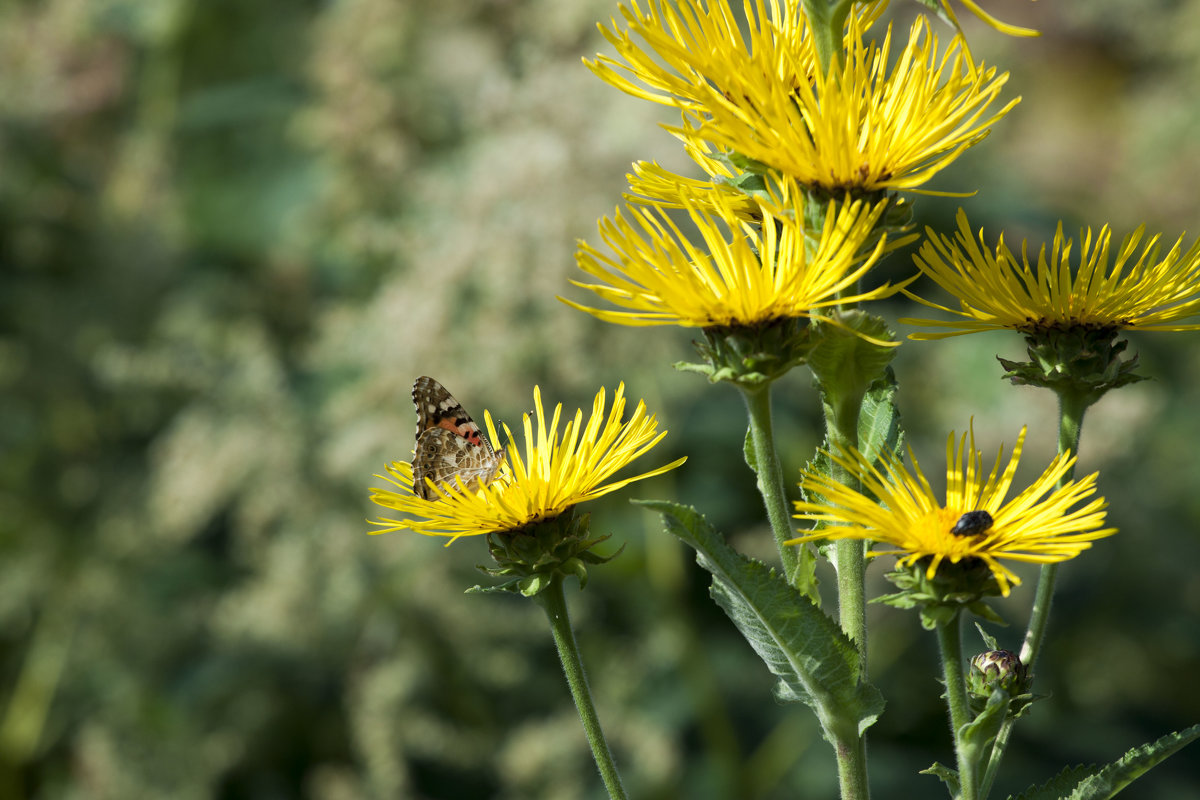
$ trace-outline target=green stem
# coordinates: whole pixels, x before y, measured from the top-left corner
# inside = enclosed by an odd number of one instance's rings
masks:
[[[860,540],[843,539],[836,542],[837,574],[839,605],[839,621],[842,629],[858,648],[861,671],[865,680],[867,652],[865,583],[865,551],[866,543]]]
[[[993,744],[988,764],[980,784],[979,797],[986,798],[989,793],[1013,729],[1015,720],[1010,717],[1004,720]]]
[[[835,542],[839,621],[842,630],[855,644],[858,651],[861,680],[867,680],[867,648],[865,582],[866,541],[843,539]],[[858,445],[858,426],[863,398],[862,391],[846,391],[842,397],[832,397],[826,392],[825,403],[827,437],[833,453]],[[865,735],[858,734],[852,738],[838,739],[835,743],[838,761],[842,800],[870,797],[867,776],[867,758]],[[831,476],[845,487],[856,488],[860,485],[857,478],[836,462],[830,460]]]
[[[569,619],[563,588],[563,577],[557,574],[545,589],[534,598],[546,612],[564,671],[596,763],[611,800],[628,800],[610,750],[604,736],[588,685],[577,643]]]
[[[1055,585],[1058,564],[1047,564],[1042,567],[1030,620],[1020,655],[1021,660],[1031,675],[1044,639]],[[1081,392],[1062,391],[1059,395],[1059,426],[1058,453],[1077,453],[1084,415],[1092,397]],[[1059,480],[1059,487],[1074,479],[1074,469],[1073,465]]]
[[[865,564],[866,542],[853,539],[841,539],[836,542],[836,570],[838,585],[839,621],[843,631],[858,647],[862,676],[866,676],[867,654],[865,583]],[[827,398],[826,406],[828,438],[832,453],[858,447],[858,422],[862,407],[863,395],[859,392],[851,392],[852,397]],[[830,460],[831,476],[839,483],[851,489],[860,488],[858,479],[842,465]]]
[[[797,547],[783,544],[797,535],[793,529],[789,510],[783,473],[774,442],[771,414],[770,384],[753,388],[739,386],[747,407],[750,437],[759,490],[764,500],[770,525],[776,541],[785,574],[794,587],[800,577],[798,552]],[[806,591],[806,587],[796,586],[802,591]]]
[[[1046,631],[1056,583],[1058,563],[1042,565],[1029,623],[1019,657],[1029,674],[1033,675],[1033,666],[1040,654]],[[1059,420],[1058,453],[1077,453],[1085,412],[1095,398],[1087,393],[1064,390],[1059,393]],[[1006,719],[993,743],[988,764],[981,783],[981,797],[986,797],[995,777],[1011,736],[1014,720]],[[1073,479],[1075,470],[1073,465],[1062,477],[1059,482],[1060,487]]]
[[[840,800],[869,800],[870,795],[867,771],[866,742],[864,735],[856,735],[852,737],[838,737],[834,743],[838,766],[840,793]]]
[[[844,58],[844,50],[842,44],[842,35],[846,19],[854,4],[854,0],[803,0],[803,7],[821,67],[827,72],[833,64],[841,65]]]
[[[971,720],[971,716],[963,667],[961,633],[961,614],[956,613],[953,619],[937,627],[938,638],[942,661],[960,784],[960,800],[978,800],[977,781],[975,774],[975,763],[966,757],[965,746],[960,737],[961,732]]]

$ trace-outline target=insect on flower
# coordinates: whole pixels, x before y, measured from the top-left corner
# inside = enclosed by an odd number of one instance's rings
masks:
[[[987,511],[981,510],[974,510],[965,513],[960,517],[950,531],[954,536],[974,536],[983,534],[993,526],[993,519]]]
[[[505,451],[495,452],[491,444],[459,402],[436,380],[422,375],[415,381],[412,394],[418,416],[417,435],[413,464],[414,494],[426,500],[436,499],[436,495],[426,481],[426,477],[435,484],[454,486],[457,476],[466,488],[476,490],[492,481],[500,470],[505,458]]]

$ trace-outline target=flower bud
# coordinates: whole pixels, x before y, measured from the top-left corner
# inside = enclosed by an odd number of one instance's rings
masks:
[[[971,669],[968,675],[968,687],[972,695],[979,698],[988,698],[997,687],[1003,689],[1013,698],[1028,691],[1027,670],[1017,654],[1007,650],[991,650],[976,655],[971,662]]]

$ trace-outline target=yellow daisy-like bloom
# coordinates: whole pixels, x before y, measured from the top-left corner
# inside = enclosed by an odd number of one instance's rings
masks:
[[[644,49],[627,33],[604,32],[621,59],[599,58],[589,66],[604,80],[634,95],[681,109],[684,125],[667,128],[688,141],[702,141],[768,166],[805,184],[836,192],[918,188],[986,135],[990,126],[1008,112],[1018,100],[987,114],[1009,75],[972,62],[960,36],[942,54],[924,16],[914,21],[908,43],[890,70],[891,28],[880,45],[863,42],[863,35],[880,8],[871,4],[848,17],[844,63],[827,73],[818,68],[807,24],[796,3],[785,13],[773,2],[768,12],[762,0],[753,1],[754,13],[745,39],[725,1],[679,0],[677,5],[655,3],[650,13],[621,7],[630,31],[646,43]]]
[[[585,64],[607,82],[632,95],[650,101],[702,113],[726,88],[718,79],[736,71],[760,71],[780,83],[807,74],[817,57],[810,37],[806,36],[806,20],[799,2],[772,0],[748,0],[745,5],[745,19],[729,7],[727,0],[650,0],[649,8],[643,12],[636,0],[619,7],[629,31],[620,30],[614,18],[609,29],[599,25],[602,34],[616,49],[619,59],[601,55]],[[870,19],[877,17],[880,9],[872,5]],[[634,35],[646,43],[644,47],[634,42]],[[745,36],[742,32],[743,20],[749,26]]]
[[[375,503],[407,515],[406,519],[381,518],[372,522],[382,533],[408,529],[424,535],[458,537],[516,530],[558,516],[575,505],[618,490],[635,481],[661,474],[682,464],[686,457],[645,473],[606,483],[616,472],[657,445],[667,433],[657,431],[657,419],[647,414],[644,402],[640,400],[629,420],[622,422],[626,401],[623,382],[616,390],[611,410],[605,415],[606,393],[602,387],[597,394],[586,427],[579,409],[559,434],[563,405],[557,405],[547,426],[539,387],[534,388],[536,431],[528,414],[523,419],[525,446],[523,458],[507,425],[508,444],[505,463],[496,479],[475,492],[460,485],[435,487],[435,499],[427,500],[413,495],[412,464],[398,461],[387,466],[388,475],[376,475],[394,485],[396,489],[372,488],[370,497]],[[499,439],[489,412],[484,416],[492,442]]]
[[[820,500],[796,503],[797,519],[833,523],[817,532],[790,541],[796,543],[825,539],[865,539],[891,546],[870,551],[867,556],[899,555],[898,567],[910,566],[928,557],[927,577],[932,579],[943,562],[957,563],[966,559],[980,559],[987,565],[1005,595],[1021,581],[1000,560],[1045,564],[1071,559],[1090,546],[1090,542],[1117,532],[1112,528],[1104,528],[1106,502],[1100,497],[1072,509],[1094,493],[1096,474],[1055,487],[1073,466],[1075,458],[1061,453],[1030,486],[1007,502],[1026,433],[1023,428],[1011,459],[1001,473],[1002,450],[989,474],[984,478],[981,453],[975,449],[973,430],[956,444],[953,432],[948,440],[945,503],[938,500],[910,450],[914,470],[911,474],[897,459],[885,459],[882,471],[856,450],[830,456],[862,483],[860,492],[823,475],[805,470],[802,486],[809,496]],[[952,532],[965,513],[983,510],[992,518],[990,527],[979,526],[969,535]]]
[[[619,212],[614,219],[604,218],[599,225],[602,239],[617,254],[614,260],[582,241],[576,257],[581,269],[605,283],[593,284],[571,282],[628,311],[591,308],[562,298],[567,304],[609,322],[631,326],[678,325],[688,327],[751,326],[779,319],[802,317],[821,318],[819,308],[886,297],[901,289],[889,284],[863,293],[844,295],[874,265],[888,245],[883,237],[864,259],[862,252],[887,203],[870,206],[861,201],[830,205],[815,252],[809,252],[801,207],[784,201],[793,213],[781,214],[782,207],[754,197],[758,219],[767,219],[768,225],[747,221],[740,207],[746,196],[731,198],[717,192],[703,208],[687,197],[680,199],[704,244],[693,244],[663,209],[628,207],[628,217]],[[802,202],[797,191],[793,202]]]
[[[960,208],[957,218],[960,229],[953,239],[927,230],[928,238],[914,258],[919,269],[960,301],[957,311],[909,294],[924,305],[961,317],[953,320],[901,319],[908,324],[951,329],[947,332],[913,333],[911,339],[933,339],[995,329],[1012,329],[1023,332],[1078,327],[1092,329],[1197,330],[1200,324],[1184,324],[1180,321],[1200,312],[1200,240],[1184,251],[1182,235],[1165,255],[1161,255],[1158,234],[1150,238],[1138,253],[1145,231],[1144,225],[1124,239],[1114,255],[1109,226],[1104,226],[1094,237],[1091,228],[1081,231],[1079,258],[1073,259],[1073,239],[1064,239],[1061,221],[1049,250],[1042,245],[1035,268],[1030,262],[1026,243],[1022,244],[1020,260],[1006,247],[1002,235],[994,251],[972,233],[965,214]]]

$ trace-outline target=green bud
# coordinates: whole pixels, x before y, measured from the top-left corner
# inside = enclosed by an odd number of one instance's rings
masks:
[[[987,699],[997,688],[1002,689],[1012,697],[1024,694],[1028,690],[1027,669],[1016,653],[1006,650],[991,650],[976,655],[971,661],[971,668],[967,677],[968,689],[975,698]]]

